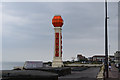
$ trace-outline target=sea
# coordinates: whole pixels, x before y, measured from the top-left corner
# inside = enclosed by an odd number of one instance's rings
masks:
[[[0,69],[3,70],[12,70],[13,68],[18,66],[23,67],[24,66],[24,62],[2,62],[2,67],[0,64]]]

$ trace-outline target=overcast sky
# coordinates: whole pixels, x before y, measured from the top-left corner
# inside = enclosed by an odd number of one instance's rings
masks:
[[[47,61],[51,61],[53,60],[54,50],[54,28],[52,24],[52,18],[57,14],[61,15],[64,21],[64,24],[62,28],[63,36],[63,60],[71,60],[71,57],[75,57],[78,55],[76,54],[81,54],[87,57],[90,57],[97,54],[102,55],[104,54],[104,3],[102,2],[70,2],[72,3],[66,2],[23,2],[15,3],[17,2],[12,3],[8,2],[10,3],[3,3],[2,6],[2,27],[2,50],[3,56],[2,54],[3,61],[19,61],[34,60]],[[116,2],[112,2],[108,4],[109,15],[110,19],[108,21],[109,32],[110,52],[111,56],[118,48],[118,39],[117,41],[118,33],[118,3]]]

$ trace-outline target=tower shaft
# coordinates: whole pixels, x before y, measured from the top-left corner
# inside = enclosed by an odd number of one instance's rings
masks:
[[[62,28],[60,27],[56,27],[54,28],[55,32],[55,43],[54,52],[54,56],[53,60],[52,67],[62,67],[63,66],[62,57]]]

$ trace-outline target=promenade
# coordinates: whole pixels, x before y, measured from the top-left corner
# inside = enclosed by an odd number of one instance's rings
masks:
[[[72,71],[70,75],[62,76],[57,79],[60,80],[96,80],[96,77],[99,72],[100,68],[101,67],[92,67],[85,70],[81,71]]]
[[[120,80],[120,72],[118,71],[118,67],[117,69],[113,63],[111,66],[111,70],[109,70],[109,78],[105,80]]]

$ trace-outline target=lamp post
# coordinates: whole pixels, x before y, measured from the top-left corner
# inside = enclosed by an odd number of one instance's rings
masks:
[[[110,77],[109,76],[108,67],[108,40],[107,27],[107,0],[105,0],[105,66],[106,78]]]

